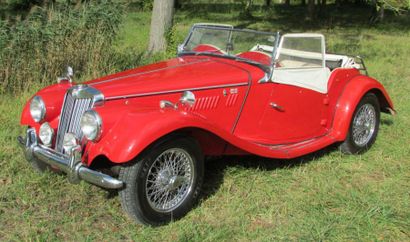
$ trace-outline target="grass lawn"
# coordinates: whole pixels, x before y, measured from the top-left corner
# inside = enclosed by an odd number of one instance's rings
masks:
[[[328,48],[331,52],[358,54],[364,57],[371,76],[381,81],[389,91],[398,112],[397,116],[382,115],[382,121],[378,138],[372,149],[363,155],[353,156],[342,155],[337,149],[328,149],[311,156],[293,160],[271,160],[257,157],[223,158],[207,162],[202,200],[186,217],[168,225],[156,228],[136,225],[122,213],[118,195],[84,183],[77,185],[70,185],[64,176],[48,173],[41,175],[34,172],[27,163],[16,143],[16,136],[23,133],[24,129],[19,126],[19,116],[24,103],[34,93],[23,93],[17,97],[3,94],[0,99],[0,241],[19,240],[47,241],[52,240],[88,241],[93,240],[113,241],[120,240],[154,241],[173,240],[187,241],[244,240],[260,241],[275,240],[379,240],[410,241],[410,128],[410,25],[406,24],[409,17],[399,17],[376,28],[363,24],[364,17],[361,9],[353,9],[350,16],[330,19],[322,25],[301,23],[299,15],[285,8],[266,13],[256,13],[252,20],[238,20],[238,12],[224,13],[201,11],[195,13],[188,11],[176,12],[175,42],[182,40],[193,22],[230,23],[240,27],[270,30],[323,32],[327,38]],[[143,51],[147,45],[150,13],[129,12],[126,17],[116,45],[120,51],[130,47]]]

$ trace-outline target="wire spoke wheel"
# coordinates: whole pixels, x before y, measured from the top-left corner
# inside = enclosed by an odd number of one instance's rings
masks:
[[[171,148],[160,154],[155,160],[149,169],[145,185],[146,187],[146,196],[151,207],[158,212],[167,212],[171,211],[180,205],[186,198],[192,188],[193,184],[194,171],[192,158],[185,150],[178,148]]]
[[[350,125],[346,138],[340,146],[341,151],[346,154],[358,154],[367,151],[374,143],[376,139],[378,132],[380,121],[380,105],[377,96],[373,93],[368,93],[364,95],[356,107]]]
[[[158,141],[134,160],[132,165],[122,167],[120,171],[119,178],[126,184],[124,189],[120,190],[121,203],[123,208],[132,219],[141,224],[160,225],[179,219],[191,210],[198,198],[202,184],[204,171],[203,155],[197,141],[190,137],[182,137],[174,136],[170,136]]]
[[[353,130],[353,140],[357,146],[364,146],[369,142],[373,135],[375,131],[376,125],[376,111],[374,107],[370,104],[363,104],[357,112],[354,118],[353,123],[352,132]]]

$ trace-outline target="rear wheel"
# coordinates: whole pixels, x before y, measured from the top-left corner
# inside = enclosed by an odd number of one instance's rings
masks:
[[[345,141],[341,144],[340,148],[343,153],[350,154],[356,154],[361,153],[367,150],[372,146],[376,139],[378,132],[380,120],[380,106],[377,99],[376,95],[372,93],[367,93],[361,100],[357,106],[353,115],[350,125],[348,134]]]
[[[177,139],[160,142],[146,152],[130,166],[123,167],[120,171],[120,179],[125,182],[125,188],[120,191],[120,195],[122,207],[132,219],[139,223],[151,225],[160,225],[182,217],[192,208],[199,194],[203,178],[203,157],[195,140],[188,138],[177,138]]]

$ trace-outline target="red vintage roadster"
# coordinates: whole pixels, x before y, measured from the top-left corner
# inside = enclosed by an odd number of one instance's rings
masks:
[[[123,209],[137,222],[152,225],[162,224],[181,217],[191,209],[200,192],[204,170],[204,158],[209,156],[254,154],[259,156],[285,159],[302,156],[338,142],[343,153],[354,154],[364,152],[374,143],[378,132],[381,112],[394,113],[393,105],[383,86],[377,81],[367,76],[365,65],[360,58],[326,53],[324,36],[320,34],[281,34],[236,29],[228,25],[196,24],[191,29],[184,43],[178,47],[178,56],[174,59],[133,69],[80,84],[72,83],[72,70],[55,84],[37,92],[27,103],[22,113],[21,124],[28,127],[26,136],[18,138],[27,159],[38,172],[48,169],[64,171],[72,183],[82,180],[109,189],[118,189]]]

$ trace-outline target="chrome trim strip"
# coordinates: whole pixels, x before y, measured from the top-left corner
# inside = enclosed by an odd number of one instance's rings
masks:
[[[204,87],[180,89],[167,91],[152,92],[137,94],[133,94],[121,96],[116,96],[108,97],[107,96],[105,100],[112,100],[130,98],[146,96],[175,93],[187,91],[194,91],[212,89],[230,87],[243,86],[248,85],[248,82],[240,82],[242,83],[229,84],[217,85]]]
[[[310,138],[305,139],[298,141],[289,142],[276,144],[271,144],[259,142],[252,142],[255,144],[266,147],[270,147],[270,149],[274,149],[275,146],[275,149],[283,149],[283,147],[288,146],[286,147],[292,146],[296,146],[304,145],[304,144],[312,142],[321,138],[328,137],[333,139],[333,137],[329,135],[329,132],[326,132],[326,133]],[[300,146],[302,147],[304,146]],[[279,148],[276,148],[277,147]]]
[[[166,67],[148,71],[137,73],[127,75],[119,77],[109,79],[97,82],[91,83],[87,83],[88,86],[92,86],[109,82],[123,79],[131,77],[134,77],[155,72],[164,70],[171,69],[184,66],[191,65],[207,61],[209,61],[210,58],[202,58],[195,61],[188,63],[172,66]]]

